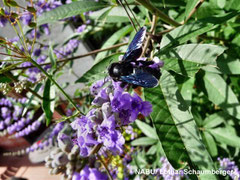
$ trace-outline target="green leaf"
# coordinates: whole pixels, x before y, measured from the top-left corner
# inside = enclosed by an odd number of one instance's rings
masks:
[[[129,22],[129,19],[127,15],[125,10],[121,7],[117,6],[118,7],[110,8],[108,7],[94,12],[90,14],[90,18],[93,19],[98,20],[96,21],[101,21],[109,23],[118,23]]]
[[[143,137],[136,139],[133,141],[131,143],[132,146],[147,146],[152,145],[157,143],[157,141],[158,140],[147,137]]]
[[[240,10],[240,4],[238,0],[232,0],[228,1],[228,3],[226,4],[226,8],[227,10],[231,9],[236,10]]]
[[[0,68],[0,74],[2,74],[14,68],[23,63],[23,60],[22,62],[14,63],[16,64],[11,64],[2,68]]]
[[[189,107],[191,105],[192,97],[194,82],[195,79],[194,78],[190,78],[182,84],[181,93],[181,94],[183,97],[183,98]]]
[[[154,145],[150,147],[146,154],[148,155],[152,155],[156,154],[157,150],[157,146],[159,145]]]
[[[234,147],[238,147],[239,149],[240,145],[240,137],[239,137],[234,133],[227,128],[217,128],[213,129],[210,129],[209,131],[216,139],[218,141],[221,143],[223,143],[230,146]]]
[[[121,53],[117,53],[109,56],[105,58],[101,61],[97,63],[89,70],[81,77],[76,81],[76,83],[80,83],[93,82],[97,80],[101,79],[107,76],[107,71],[106,71],[111,62],[116,62],[118,61],[118,57],[122,54]]]
[[[28,100],[25,106],[24,107],[22,114],[22,116],[25,116],[25,112],[26,113],[28,108],[31,104],[33,99],[35,96],[33,93],[30,98]],[[34,92],[36,92],[37,93],[41,87],[43,85],[40,83],[38,84],[37,84],[34,90]]]
[[[57,66],[56,60],[57,62],[57,58],[54,52],[53,51],[53,47],[51,44],[49,47],[49,52],[48,53],[50,61],[52,66],[51,65],[51,70],[55,70]]]
[[[171,115],[167,105],[160,88],[156,87],[157,88],[145,89],[144,88],[144,93],[146,101],[150,101],[153,106],[153,111],[151,114],[153,124],[156,130],[161,143],[165,153],[168,159],[171,164],[175,169],[179,169],[184,167],[187,160],[188,160],[188,156],[183,143],[181,139],[180,135],[174,123]]]
[[[210,72],[220,74],[237,75],[239,75],[240,73],[240,60],[237,58],[232,57],[224,53],[222,55],[218,57],[217,62],[217,68],[208,66],[204,67],[202,67],[202,69],[208,72]]]
[[[52,116],[54,111],[55,99],[54,100],[55,96],[55,86],[53,86],[50,79],[46,79],[48,80],[46,81],[43,93],[43,98],[42,107],[44,111],[46,119],[46,125],[48,126],[51,122]]]
[[[69,4],[66,4],[58,7],[50,11],[48,11],[39,16],[37,20],[37,24],[38,26],[43,24],[56,22],[56,21],[73,16],[75,16],[85,12],[97,10],[108,6],[108,4],[102,2],[98,2],[86,0],[82,0],[80,1],[76,1]]]
[[[133,29],[134,28],[130,25],[127,25],[116,32],[105,42],[101,48],[104,49],[102,48],[107,48],[115,44],[116,43],[125,36],[130,33]],[[102,60],[102,59],[106,57],[108,52],[106,51],[104,52],[102,52],[98,53],[98,54],[95,59],[95,64]]]
[[[217,65],[221,72],[225,74],[232,74],[239,75],[240,73],[240,60],[236,58],[229,56],[224,55],[220,56],[217,60]]]
[[[140,130],[148,137],[154,139],[158,140],[158,136],[154,128],[143,122],[138,120],[135,121]]]
[[[186,103],[179,92],[178,87],[174,78],[171,74],[164,70],[160,79],[160,83],[161,91],[158,87],[153,90],[149,90],[145,91],[146,99],[151,101],[153,104],[153,111],[152,116],[153,122],[166,155],[169,161],[175,169],[179,168],[179,164],[185,162],[190,159],[193,165],[197,167],[200,170],[210,170],[214,169],[213,163],[211,158],[203,143],[197,126],[194,121],[193,117]],[[210,174],[206,175],[200,175],[200,178],[208,178],[216,179],[215,175]],[[162,95],[160,94],[162,89]]]
[[[179,27],[164,35],[161,41],[160,48],[161,46],[161,51],[165,51],[169,48],[182,44],[187,41],[202,34],[211,30],[215,28],[220,24],[225,22],[230,19],[239,14],[239,12],[232,12],[230,13],[224,13],[224,14],[217,17],[211,17],[197,21],[188,23]]]
[[[203,78],[205,89],[205,91],[204,91],[207,95],[210,101],[222,108],[222,109],[230,115],[237,118],[238,119],[240,119],[240,105],[238,100],[236,96],[233,92],[231,88],[227,85],[225,81],[220,75],[212,73],[206,72]]]
[[[203,141],[204,139],[206,146],[207,144],[207,148],[211,155],[212,156],[214,157],[218,155],[218,151],[216,143],[214,139],[211,134],[206,131],[204,131],[203,134]]]
[[[215,127],[221,124],[226,121],[226,120],[230,118],[231,117],[224,112],[218,112],[216,113],[215,113],[205,118],[205,121],[204,119],[203,124],[204,128],[210,129]]]
[[[7,77],[4,75],[0,74],[0,83],[6,83],[11,82],[11,79]]]
[[[188,0],[186,5],[185,12],[185,20],[189,15],[190,13],[194,8],[198,2],[198,0]]]
[[[208,44],[187,44],[185,45],[181,45],[177,47],[173,48],[163,55],[162,56],[160,52],[160,59],[164,59],[164,65],[163,69],[170,70],[171,70],[179,74],[186,76],[193,77],[198,70],[203,66],[208,65],[215,65],[216,67],[216,61],[217,57],[223,53],[225,49],[224,47]]]
[[[226,3],[226,0],[217,0],[217,4],[220,9],[221,7],[221,9],[225,7]]]

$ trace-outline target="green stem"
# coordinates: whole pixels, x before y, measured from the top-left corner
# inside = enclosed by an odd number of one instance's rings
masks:
[[[19,21],[17,19],[16,21],[17,23],[21,33],[23,40],[24,43],[26,48],[27,48],[27,45],[25,35],[24,35],[22,27]]]
[[[54,82],[54,84],[61,92],[68,100],[79,113],[82,114],[78,107],[77,106],[70,97],[60,86],[52,77],[52,76],[47,73],[40,65],[33,60],[34,59],[29,58],[29,61],[40,70],[50,79],[53,84]]]
[[[180,26],[181,24],[175,21],[169,17],[161,11],[152,5],[149,1],[150,0],[136,0],[137,2],[141,4],[154,14],[157,16],[163,21],[167,23],[176,27]]]
[[[64,122],[62,121],[66,121],[70,123],[71,123],[70,119],[74,118],[80,115],[80,113],[79,112],[75,113],[75,114],[71,116],[65,117],[59,120],[56,120],[57,123]]]
[[[27,54],[28,52],[27,48],[24,42],[18,32],[15,26],[13,25],[15,24],[12,24],[10,19],[8,19],[13,28],[15,32],[18,36],[21,42],[21,44],[22,44],[24,49]]]

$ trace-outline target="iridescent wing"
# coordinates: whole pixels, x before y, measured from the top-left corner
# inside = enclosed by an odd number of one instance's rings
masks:
[[[142,52],[142,45],[144,38],[146,34],[146,27],[142,27],[136,34],[132,41],[128,47],[128,48],[122,59],[122,61],[130,61],[135,60],[140,57],[140,56]]]
[[[150,88],[154,87],[158,85],[158,80],[154,75],[147,71],[145,71],[142,69],[137,69],[136,72],[126,76],[121,76],[121,80],[130,84],[132,84],[143,87]]]

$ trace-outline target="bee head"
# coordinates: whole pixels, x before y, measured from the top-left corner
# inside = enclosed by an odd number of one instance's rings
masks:
[[[118,63],[112,63],[108,68],[108,72],[111,77],[120,77],[121,73],[121,65]]]

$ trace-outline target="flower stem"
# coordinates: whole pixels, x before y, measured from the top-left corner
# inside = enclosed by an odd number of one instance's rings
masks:
[[[50,80],[61,92],[68,100],[79,113],[82,114],[80,110],[70,97],[60,86],[52,77],[52,76],[47,73],[42,67],[31,58],[29,58],[29,61],[36,67],[46,75]]]
[[[56,62],[56,63],[67,62],[73,60],[79,59],[85,57],[93,55],[98,53],[101,52],[117,48],[128,44],[128,42],[124,43],[126,42],[122,43],[120,43],[107,48],[94,50],[85,54],[80,55],[71,57],[69,58],[61,59],[57,61]],[[17,67],[11,70],[26,69],[31,68],[35,66],[28,66],[26,67]],[[43,63],[41,64],[38,65],[41,66],[52,64],[50,63]]]
[[[149,1],[150,0],[136,0],[137,2],[141,4],[154,14],[157,16],[163,21],[167,23],[176,27],[181,25],[181,24],[175,21],[169,17],[161,11],[152,5]]]
[[[107,173],[109,180],[113,180],[113,177],[112,177],[108,168],[106,164],[103,160],[99,154],[97,154],[97,156],[100,161],[103,165]]]

